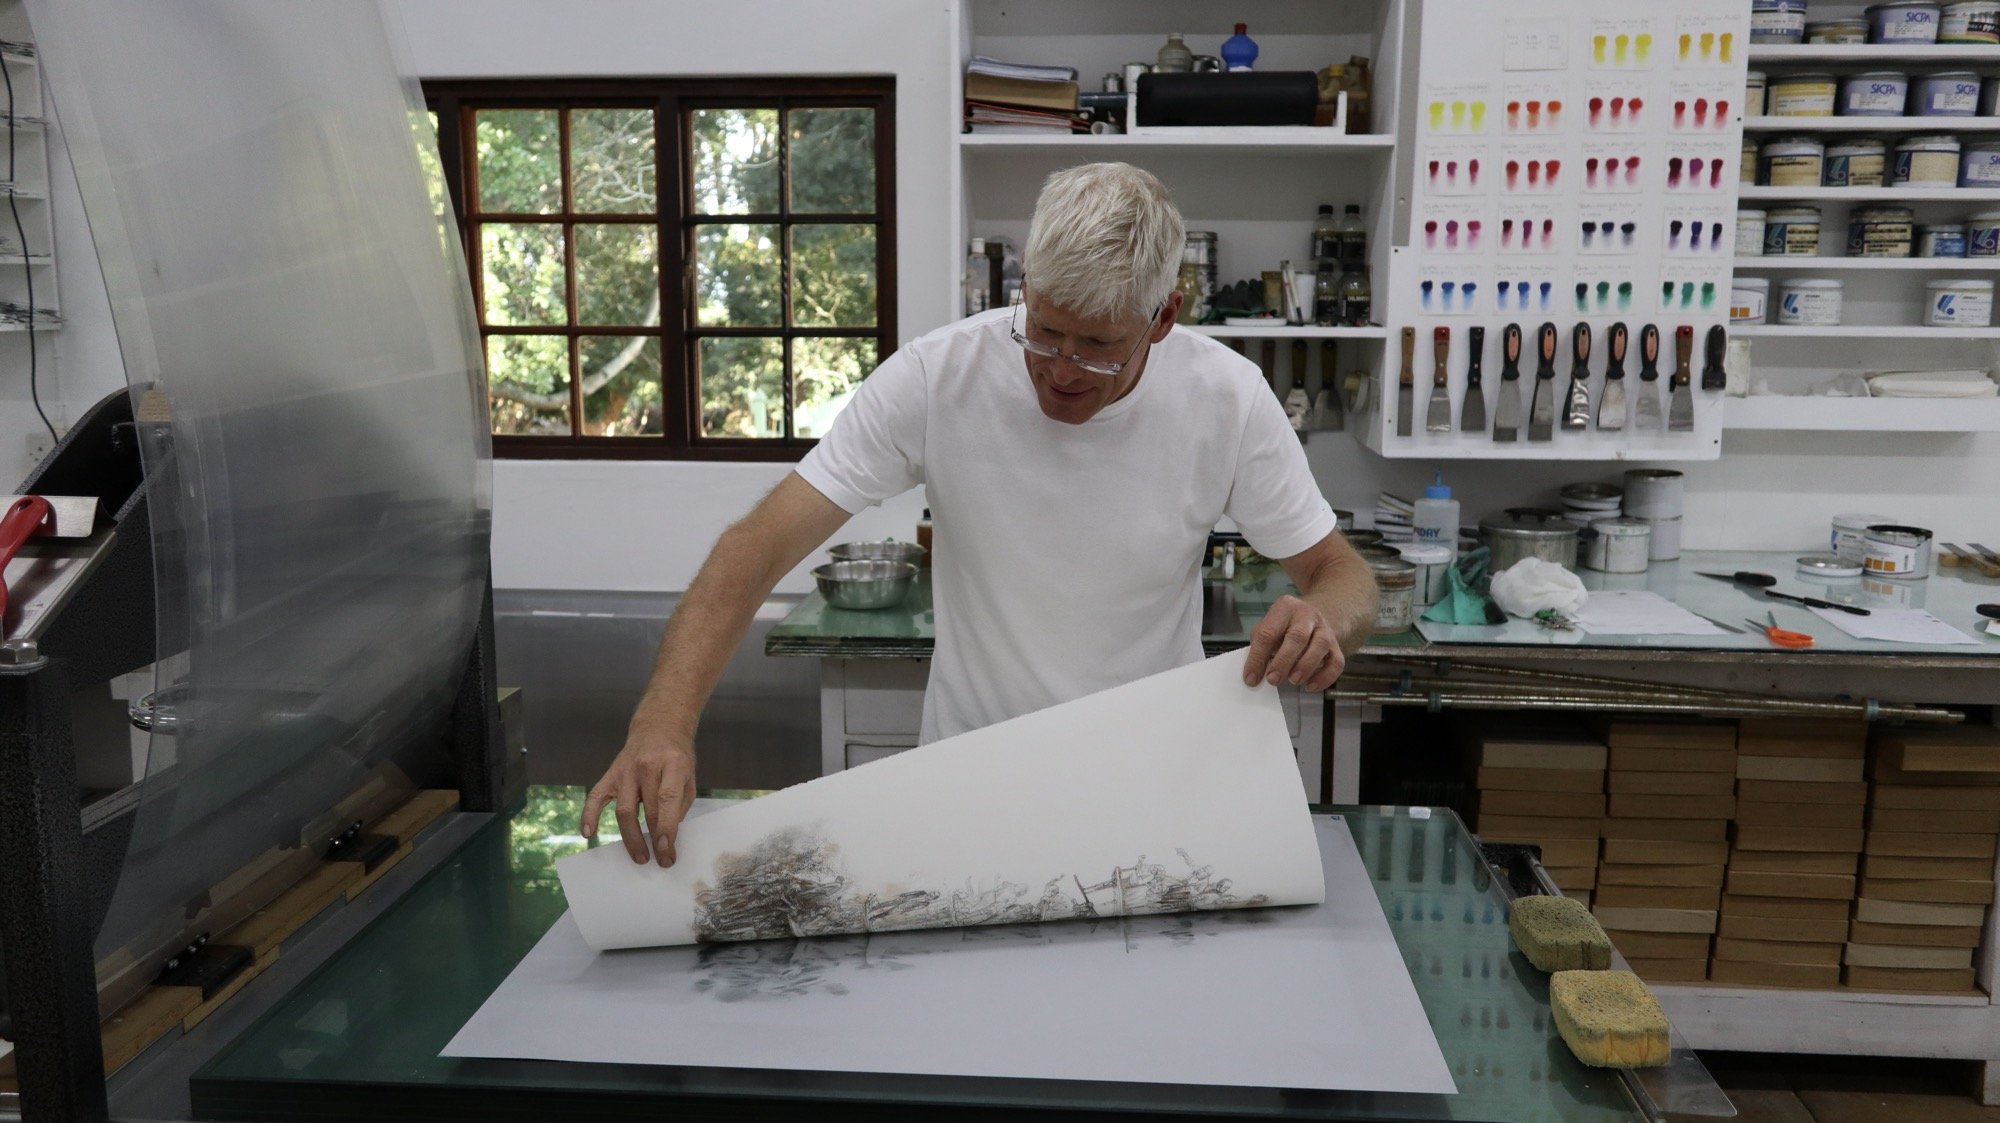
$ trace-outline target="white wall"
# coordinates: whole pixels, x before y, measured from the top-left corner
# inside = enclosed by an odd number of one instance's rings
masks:
[[[727,4],[659,0],[388,0],[403,26],[417,72],[427,77],[548,77],[594,75],[892,74],[896,76],[900,333],[907,339],[951,318],[958,295],[930,284],[955,248],[948,203],[953,134],[951,12],[944,0],[741,0]],[[1936,529],[1943,540],[1992,539],[1999,508],[2000,435],[1740,433],[1727,436],[1720,463],[1679,466],[1690,475],[1685,543],[1691,547],[1806,549],[1823,543],[1831,514],[1875,510]],[[675,590],[684,588],[712,540],[788,470],[781,465],[503,461],[495,469],[495,577],[504,588]],[[63,304],[71,324],[57,335],[68,415],[123,381],[66,164],[55,174]],[[1625,465],[1455,462],[1445,468],[1470,520],[1504,506],[1552,502],[1562,482],[1617,479]],[[1376,459],[1347,434],[1314,434],[1306,451],[1333,504],[1367,513],[1380,489],[1414,496],[1430,478],[1431,465]],[[911,537],[920,501],[911,494],[859,517],[840,537]],[[20,456],[25,390],[9,379],[0,394],[0,464]],[[811,582],[799,571],[780,584],[780,592],[805,591]]]

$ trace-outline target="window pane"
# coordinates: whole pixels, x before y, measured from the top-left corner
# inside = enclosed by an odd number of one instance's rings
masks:
[[[873,326],[876,316],[876,252],[875,229],[872,225],[803,225],[792,228],[793,319],[796,326],[839,327]]]
[[[578,109],[571,112],[570,127],[573,208],[580,213],[650,212],[656,209],[654,123],[651,109]]]
[[[790,207],[798,213],[873,212],[876,208],[874,153],[874,110],[861,108],[795,109],[789,113],[791,156]]]
[[[694,213],[716,214],[776,213],[779,209],[778,111],[774,109],[714,109],[691,111],[691,125]]]
[[[797,437],[814,438],[822,436],[864,378],[877,363],[877,345],[874,339],[838,338],[798,338],[793,341],[794,424]]]
[[[706,326],[780,326],[782,310],[780,294],[783,266],[779,245],[780,227],[773,225],[731,224],[699,226],[695,236],[696,267],[695,280],[696,323]]]
[[[481,243],[484,301],[484,322],[491,325],[558,326],[566,324],[562,227],[553,223],[517,224],[488,223],[481,226]]]
[[[494,335],[486,339],[487,368],[493,432],[497,434],[571,435],[568,388],[570,370],[567,338],[560,336]]]
[[[657,227],[639,224],[581,225],[575,226],[578,317],[579,324],[606,326],[655,325],[658,321],[660,293],[658,273]]]
[[[776,438],[784,436],[783,352],[781,340],[774,338],[701,338],[697,344],[701,412],[700,431],[703,437]]]
[[[523,213],[552,213],[561,210],[560,136],[557,111],[552,110],[480,110],[476,115],[477,172],[481,210],[488,212]]]
[[[661,351],[658,337],[580,336],[579,354],[585,418],[584,431],[589,435],[620,437],[658,435],[663,432]]]

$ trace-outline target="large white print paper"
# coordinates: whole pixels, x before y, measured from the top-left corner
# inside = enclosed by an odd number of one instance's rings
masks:
[[[1307,807],[1275,687],[1242,685],[1243,650],[909,751],[691,820],[677,838],[678,863],[670,869],[633,863],[620,847],[601,847],[561,860],[557,869],[583,939],[598,950],[637,947],[1312,903],[1323,901],[1324,885]]]
[[[1317,818],[1314,863],[1328,903],[1312,906],[593,953],[569,915],[559,921],[443,1050],[445,1056],[807,1071],[925,1074],[1239,1087],[1448,1094],[1457,1090],[1346,824],[1336,816]]]

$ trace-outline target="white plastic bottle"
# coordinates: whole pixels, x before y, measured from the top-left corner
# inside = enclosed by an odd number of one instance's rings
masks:
[[[1443,484],[1441,469],[1436,474],[1434,483],[1426,488],[1423,497],[1414,504],[1413,529],[1416,541],[1420,543],[1441,545],[1450,549],[1453,564],[1457,561],[1460,518],[1460,503],[1451,497],[1451,489]]]
[[[990,261],[983,238],[972,238],[970,245],[970,252],[966,263],[964,279],[965,299],[965,314],[972,315],[987,310],[991,306],[990,277]]]

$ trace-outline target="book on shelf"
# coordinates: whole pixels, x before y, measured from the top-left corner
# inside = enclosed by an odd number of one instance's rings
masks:
[[[970,72],[966,75],[964,94],[967,103],[980,103],[1072,113],[1079,109],[1079,89],[1074,80],[1055,81],[1011,78]]]
[[[986,56],[973,56],[967,67],[968,74],[1035,81],[1074,83],[1078,77],[1078,71],[1072,67],[1048,65],[1009,63]]]

